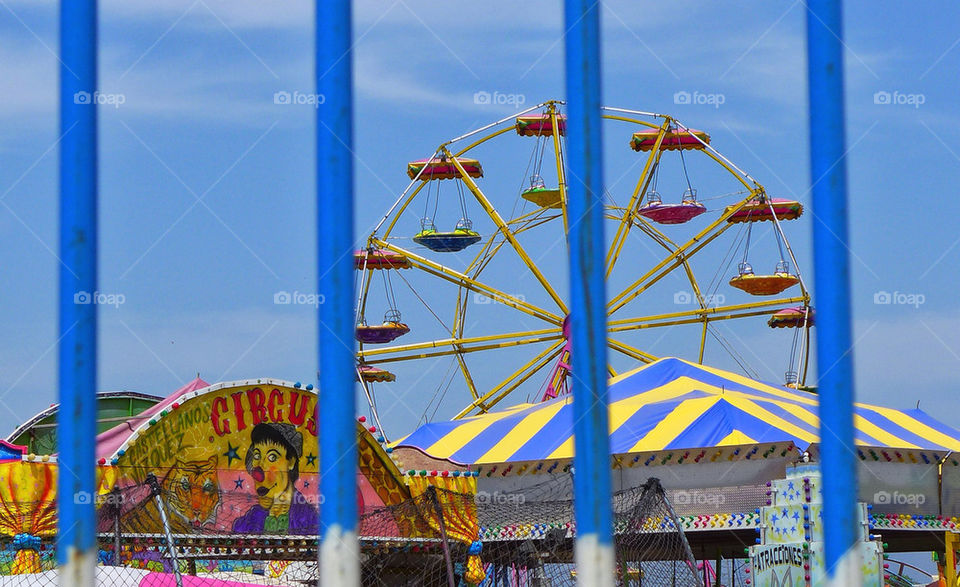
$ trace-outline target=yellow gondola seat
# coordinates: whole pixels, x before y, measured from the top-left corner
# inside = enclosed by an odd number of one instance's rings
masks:
[[[560,188],[544,188],[528,188],[520,195],[525,199],[535,204],[540,207],[556,209],[562,207],[562,200]]]
[[[531,176],[531,186],[520,194],[522,197],[540,207],[549,208],[561,208],[562,204],[561,192],[559,188],[547,188],[542,178],[538,175]]]

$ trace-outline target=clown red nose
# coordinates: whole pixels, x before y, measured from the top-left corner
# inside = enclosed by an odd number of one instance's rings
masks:
[[[263,481],[265,477],[263,469],[259,467],[255,467],[251,472],[251,475],[256,482],[259,483]]]

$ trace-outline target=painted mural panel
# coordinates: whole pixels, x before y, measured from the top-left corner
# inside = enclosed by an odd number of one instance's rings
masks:
[[[159,518],[144,482],[150,472],[157,477],[174,532],[300,535],[315,535],[318,530],[318,509],[323,499],[318,493],[318,457],[317,396],[303,389],[264,384],[233,387],[200,393],[155,419],[117,457],[121,489],[125,497],[125,519],[142,511],[141,531],[158,530]],[[359,510],[384,505],[376,490],[358,471]]]

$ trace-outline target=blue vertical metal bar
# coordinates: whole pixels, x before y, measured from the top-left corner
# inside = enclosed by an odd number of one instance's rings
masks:
[[[351,24],[350,0],[316,0],[316,87],[323,100],[317,111],[317,192],[318,293],[323,297],[318,312],[320,454],[321,527],[320,563],[322,583],[336,586],[359,585],[356,484],[357,464],[355,405],[353,258],[354,189]]]
[[[612,535],[611,477],[606,380],[606,302],[604,272],[603,196],[601,113],[601,88],[599,3],[594,0],[565,0],[566,38],[566,77],[568,152],[568,201],[570,266],[572,359],[575,450],[574,501],[577,535],[576,544],[577,582],[594,586],[612,585],[614,581]]]
[[[60,119],[59,182],[60,188],[59,357],[58,372],[59,384],[58,449],[59,472],[58,491],[59,524],[57,556],[62,575],[62,584],[92,585],[97,555],[93,496],[95,485],[97,326],[95,295],[97,287],[97,127],[96,104],[97,74],[97,0],[72,0],[60,3]]]
[[[814,224],[814,265],[817,312],[817,369],[824,370],[818,380],[820,404],[821,446],[825,527],[825,560],[829,577],[840,579],[836,574],[849,570],[840,562],[857,541],[857,491],[856,460],[854,455],[853,410],[854,384],[851,326],[844,113],[842,20],[841,2],[837,0],[808,0],[807,5],[807,22],[811,172]]]

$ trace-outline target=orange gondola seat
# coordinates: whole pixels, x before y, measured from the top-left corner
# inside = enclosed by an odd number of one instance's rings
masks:
[[[367,249],[354,251],[355,268],[359,270],[390,269],[407,269],[413,266],[405,255],[384,249]]]
[[[800,281],[798,276],[790,274],[788,264],[784,262],[779,262],[774,273],[770,275],[756,275],[747,263],[741,263],[739,267],[739,274],[729,281],[730,285],[752,295],[775,295],[795,285]],[[746,272],[745,268],[750,268]]]

